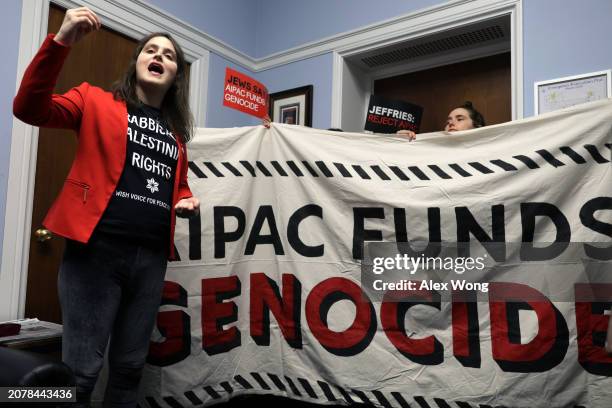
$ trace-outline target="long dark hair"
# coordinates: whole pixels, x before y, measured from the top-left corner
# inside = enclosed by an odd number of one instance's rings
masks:
[[[465,101],[462,105],[457,108],[462,108],[468,111],[469,115],[472,120],[475,129],[476,128],[477,128],[485,126],[485,123],[484,116],[479,112],[475,109],[471,101]]]
[[[128,106],[137,107],[142,104],[139,100],[136,93],[136,62],[139,55],[148,41],[155,37],[165,37],[171,42],[176,52],[177,71],[175,79],[171,86],[166,93],[161,105],[161,116],[166,122],[174,134],[180,136],[184,143],[188,142],[191,138],[193,130],[193,118],[189,106],[188,96],[189,94],[189,82],[186,72],[186,63],[182,49],[172,36],[168,33],[162,32],[156,32],[148,35],[141,39],[138,43],[128,67],[122,78],[112,86],[112,91],[115,99],[125,101]]]

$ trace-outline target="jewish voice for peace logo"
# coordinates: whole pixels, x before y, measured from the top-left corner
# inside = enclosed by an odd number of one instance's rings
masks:
[[[154,178],[149,178],[151,179],[147,179],[147,184],[146,188],[150,190],[152,194],[160,190],[159,189],[158,187],[160,183],[156,182]]]

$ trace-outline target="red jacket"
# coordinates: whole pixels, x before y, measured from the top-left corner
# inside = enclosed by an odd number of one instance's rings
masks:
[[[61,69],[70,49],[54,41],[52,33],[46,39],[25,72],[13,106],[14,115],[25,123],[41,127],[74,129],[77,133],[78,143],[76,155],[62,189],[46,216],[43,225],[60,236],[84,243],[88,241],[103,214],[118,183],[125,164],[127,144],[127,108],[125,102],[115,100],[112,94],[85,82],[62,95],[52,94]],[[171,211],[170,246],[170,258],[174,259],[174,243],[175,215],[174,206],[180,199],[193,196],[187,184],[187,160],[185,145],[177,138],[179,154],[174,184]]]

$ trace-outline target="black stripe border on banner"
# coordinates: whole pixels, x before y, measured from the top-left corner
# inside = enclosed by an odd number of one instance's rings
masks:
[[[214,386],[209,384],[193,390],[187,391],[182,395],[157,397],[145,396],[144,400],[150,408],[184,408],[203,405],[208,400],[221,400],[224,396],[231,397],[237,390],[248,391],[256,391],[257,395],[266,394],[290,397],[293,395],[302,399],[307,397],[318,402],[356,404],[368,406],[379,406],[385,408],[505,408],[501,406],[470,403],[463,401],[446,399],[435,396],[411,395],[395,391],[386,391],[382,389],[367,391],[346,387],[321,379],[315,379],[309,380],[299,377],[292,378],[286,375],[280,375],[265,372],[259,373],[251,371],[250,375],[254,381],[248,379],[241,375],[236,375],[230,380],[221,382]],[[583,406],[568,404],[567,407],[580,408],[586,408]]]
[[[604,147],[612,151],[612,144],[607,143],[602,146],[587,144],[580,146],[563,146],[553,149],[541,149],[528,154],[519,154],[503,159],[488,159],[459,163],[416,165],[361,164],[303,160],[271,161],[267,162],[242,160],[232,162],[224,161],[219,163],[190,161],[187,166],[194,177],[202,179],[233,177],[309,177],[321,179],[350,178],[368,181],[372,180],[389,181],[412,181],[417,180],[421,182],[456,180],[473,176],[481,177],[525,170],[535,170],[549,166],[556,169],[570,165],[599,164],[609,164],[612,160],[612,156]]]

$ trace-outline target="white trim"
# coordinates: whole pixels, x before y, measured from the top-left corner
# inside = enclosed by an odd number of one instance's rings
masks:
[[[196,60],[209,49],[207,44],[219,46],[220,41],[210,38],[203,33],[169,15],[165,14],[160,10],[140,0],[46,0],[65,8],[71,8],[87,6],[99,16],[104,26],[132,38],[139,38],[154,31],[166,31],[172,34],[183,49],[187,61],[192,62]]]
[[[50,2],[69,8],[87,6],[96,12],[105,26],[133,38],[138,38],[155,31],[166,31],[172,34],[180,44],[193,68],[190,101],[193,105],[196,124],[203,127],[206,123],[206,113],[208,86],[209,49],[224,49],[224,56],[233,62],[251,64],[250,60],[238,54],[232,56],[231,48],[187,25],[140,0],[30,0],[22,2],[21,25],[16,87],[18,87],[26,67],[33,58],[46,34],[49,6]],[[12,133],[2,257],[0,273],[0,321],[24,317],[31,224],[36,166],[38,128],[27,125],[14,118]]]
[[[403,40],[428,35],[434,32],[441,31],[442,26],[447,29],[466,24],[469,19],[473,19],[478,16],[501,14],[499,10],[512,8],[519,0],[452,0],[447,2],[353,30],[342,33],[296,47],[261,58],[256,59],[253,69],[256,72],[268,69],[335,51],[339,52],[345,57],[353,53],[360,53],[368,49],[381,48],[385,45],[397,42],[399,38]]]
[[[522,0],[517,0],[511,10],[510,16],[511,20],[510,26],[511,30],[511,92],[512,120],[522,119],[524,114],[523,87],[523,35]]]
[[[229,45],[184,22],[162,10],[142,0],[50,0],[54,3],[66,8],[86,6],[90,8],[100,16],[103,24],[108,27],[132,38],[139,38],[149,33],[162,30],[169,32],[175,37],[182,47],[188,61],[192,62],[200,58],[205,51],[212,51],[237,64],[247,67],[253,65],[254,59],[235,49]]]
[[[534,116],[539,115],[539,95],[538,88],[543,85],[555,84],[579,79],[583,79],[593,77],[606,76],[606,97],[608,98],[612,97],[612,69],[607,69],[609,70],[605,70],[587,73],[569,76],[547,80],[534,82]]]
[[[402,40],[428,35],[432,33],[466,24],[475,19],[482,19],[502,14],[504,10],[508,12],[520,10],[521,0],[453,0],[437,5],[311,42],[263,57],[256,58],[238,50],[224,42],[170,15],[163,10],[142,0],[51,0],[65,8],[86,5],[100,15],[105,25],[128,36],[137,37],[164,27],[170,27],[170,32],[178,38],[190,62],[201,55],[202,50],[208,50],[253,72],[259,72],[335,51],[340,52],[344,56],[350,56],[349,50],[362,53],[365,49],[360,47],[366,44],[368,48],[377,48]],[[512,26],[514,32],[518,27]],[[522,23],[518,18],[517,23]]]
[[[332,84],[339,84],[340,86],[336,87],[332,86],[331,109],[331,128],[341,128],[342,116],[341,108],[342,104],[342,92],[343,70],[344,61],[338,52],[333,52],[332,80]]]
[[[13,125],[10,155],[2,255],[0,274],[0,321],[23,317],[25,293],[27,288],[27,272],[32,206],[38,135],[38,129],[13,118]],[[17,87],[26,68],[39,46],[47,31],[48,2],[44,0],[23,1],[17,74]]]
[[[205,127],[206,119],[208,96],[208,88],[210,52],[206,51],[202,57],[191,64],[190,71],[190,106],[194,116],[194,125],[197,127]]]

